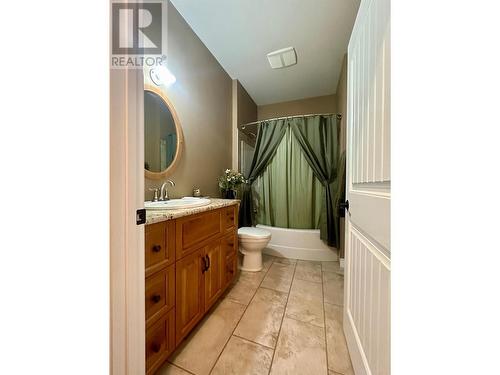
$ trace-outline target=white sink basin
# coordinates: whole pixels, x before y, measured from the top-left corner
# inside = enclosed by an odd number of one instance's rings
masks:
[[[186,197],[181,199],[173,199],[166,201],[160,201],[154,202],[150,201],[146,201],[144,205],[147,210],[159,210],[182,209],[206,206],[211,203],[211,200],[206,198]]]

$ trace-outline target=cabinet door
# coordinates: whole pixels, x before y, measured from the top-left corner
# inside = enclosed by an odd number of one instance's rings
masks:
[[[175,257],[175,221],[168,221],[159,223],[147,225],[145,229],[145,272],[147,277],[153,274],[169,265],[173,264]]]
[[[162,315],[173,307],[175,303],[175,264],[173,264],[168,267],[146,278],[145,283],[145,296],[146,318],[147,327],[160,316]]]
[[[204,278],[203,271],[205,264],[203,260],[205,248],[200,248],[189,255],[176,262],[176,343],[179,343],[202,317],[204,313]]]
[[[172,309],[146,330],[146,346],[145,350],[146,356],[146,371],[147,375],[153,374],[163,363],[169,355],[173,352],[175,345],[174,322],[174,310]]]
[[[223,250],[220,239],[211,243],[206,246],[206,256],[208,267],[204,275],[205,279],[205,312],[209,309],[222,293],[224,277],[223,258]]]

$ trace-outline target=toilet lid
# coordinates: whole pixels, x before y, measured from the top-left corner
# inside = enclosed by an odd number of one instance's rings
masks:
[[[253,227],[242,227],[238,229],[238,234],[239,238],[267,238],[271,237],[271,233],[268,231],[264,229]]]

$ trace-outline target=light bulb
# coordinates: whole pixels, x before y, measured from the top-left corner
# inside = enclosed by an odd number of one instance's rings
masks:
[[[155,84],[159,86],[162,85],[169,86],[176,82],[176,79],[174,75],[170,72],[168,68],[163,65],[160,65],[150,70],[150,76],[152,80]]]

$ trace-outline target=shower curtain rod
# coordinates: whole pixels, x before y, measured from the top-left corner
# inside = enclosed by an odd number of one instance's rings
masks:
[[[245,129],[245,127],[251,125],[258,124],[265,121],[270,121],[283,119],[287,119],[303,117],[321,116],[332,115],[336,113],[324,113],[320,114],[310,114],[304,115],[286,116],[268,119],[261,120],[248,123],[240,125],[237,127],[241,130]],[[338,119],[339,119],[343,118],[341,114],[336,114]]]

